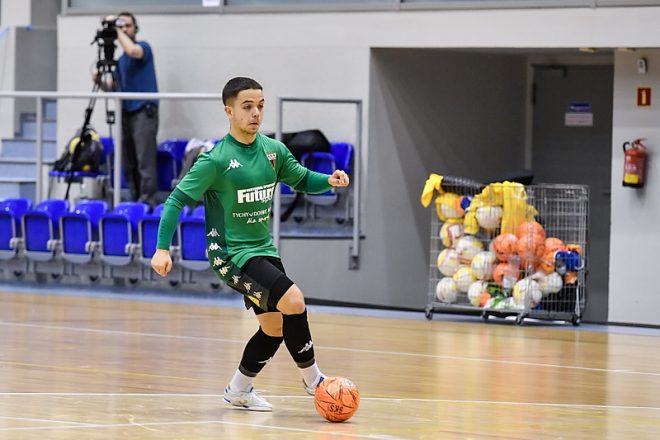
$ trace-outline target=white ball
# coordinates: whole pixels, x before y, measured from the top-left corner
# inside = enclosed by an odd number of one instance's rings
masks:
[[[479,253],[472,259],[471,266],[472,270],[476,278],[483,280],[488,280],[492,279],[493,271],[496,258],[493,252],[488,251],[484,251]]]
[[[443,216],[448,219],[456,219],[464,217],[464,211],[460,207],[460,205],[445,203],[440,204],[440,209]]]
[[[455,248],[458,253],[461,262],[467,263],[471,263],[471,262],[475,255],[482,251],[483,251],[483,243],[477,238],[471,235],[465,235],[457,241]]]
[[[458,290],[462,292],[467,292],[470,286],[476,279],[471,268],[466,266],[461,266],[456,272],[453,276],[453,278],[456,283]]]
[[[480,307],[480,299],[482,293],[487,292],[488,283],[484,281],[477,281],[472,283],[469,288],[467,294],[469,300],[472,305],[476,307]]]
[[[525,278],[520,280],[514,285],[513,296],[515,303],[519,306],[528,306],[532,308],[538,305],[543,296],[538,283],[530,278]]]
[[[487,230],[492,230],[497,228],[500,224],[503,213],[502,206],[482,206],[476,209],[476,218],[479,225],[483,228]]]
[[[538,284],[541,291],[544,296],[555,293],[559,292],[562,288],[563,284],[562,277],[556,272],[552,272],[551,274],[545,275],[538,280]]]
[[[445,277],[438,282],[436,286],[436,296],[439,301],[446,303],[452,303],[456,302],[458,293],[456,282],[450,277]]]
[[[445,247],[450,248],[454,247],[458,239],[464,235],[464,225],[461,223],[446,221],[442,226],[440,230],[440,237],[442,242]]]
[[[439,253],[437,260],[437,266],[440,272],[444,275],[450,277],[454,275],[460,266],[459,253],[453,249],[444,249]]]

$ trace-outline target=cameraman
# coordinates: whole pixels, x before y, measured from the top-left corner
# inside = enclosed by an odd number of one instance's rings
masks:
[[[157,187],[157,135],[159,120],[157,100],[123,100],[122,119],[122,147],[124,172],[132,200],[144,202],[154,206]],[[117,39],[124,52],[117,62],[117,92],[158,92],[153,52],[148,42],[136,40],[136,35],[139,30],[135,16],[129,12],[120,12],[117,17],[109,16],[104,19],[108,22],[114,22],[116,26]]]

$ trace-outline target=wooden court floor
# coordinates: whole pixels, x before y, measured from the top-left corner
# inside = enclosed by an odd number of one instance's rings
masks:
[[[235,410],[221,402],[221,392],[236,368],[244,343],[256,329],[252,314],[237,308],[73,296],[0,292],[0,439],[520,439],[660,439],[660,337],[588,331],[550,325],[515,326],[508,322],[425,320],[421,311],[418,319],[398,319],[315,312],[310,314],[317,358],[325,373],[349,377],[359,386],[363,401],[354,419],[342,424],[327,423],[318,416],[284,345],[260,376],[255,387],[275,405],[273,413],[257,413]]]

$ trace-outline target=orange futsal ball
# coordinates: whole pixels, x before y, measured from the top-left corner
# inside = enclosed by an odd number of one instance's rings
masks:
[[[517,229],[516,234],[519,240],[521,239],[535,235],[540,235],[544,241],[546,237],[545,231],[541,224],[535,221],[528,221],[520,224]]]
[[[317,387],[315,393],[315,406],[318,413],[327,420],[331,422],[342,422],[347,420],[353,416],[359,407],[360,395],[358,388],[348,379],[341,377],[326,377]]]
[[[496,256],[499,261],[508,261],[510,256],[517,254],[517,246],[518,238],[516,235],[509,233],[505,233],[497,236],[493,241],[493,249]]]

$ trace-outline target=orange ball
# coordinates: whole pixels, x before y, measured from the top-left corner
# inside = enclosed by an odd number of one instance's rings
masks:
[[[544,243],[545,239],[544,235],[536,234],[529,236],[519,237],[517,244],[517,250],[521,265],[524,269],[529,267],[536,268],[545,252],[545,245]]]
[[[493,250],[496,256],[499,261],[508,261],[510,256],[517,254],[517,246],[518,238],[516,235],[509,233],[505,233],[497,236],[493,241]]]
[[[315,393],[315,406],[318,413],[327,420],[333,422],[342,422],[347,420],[353,416],[359,407],[360,395],[358,388],[348,379],[341,377],[326,377],[317,387]]]
[[[519,268],[515,265],[511,263],[498,263],[493,271],[493,278],[496,284],[501,286],[503,282],[504,275],[512,275],[515,279],[517,281],[519,277]]]
[[[545,249],[546,253],[550,251],[567,250],[566,246],[562,240],[558,238],[554,237],[549,237],[545,239]]]
[[[547,247],[546,250],[542,257],[538,267],[546,274],[549,274],[555,271],[555,258],[556,250],[547,250]]]
[[[545,231],[543,227],[538,222],[534,221],[529,221],[520,224],[517,229],[516,234],[519,239],[536,235],[540,235],[545,241]]]

